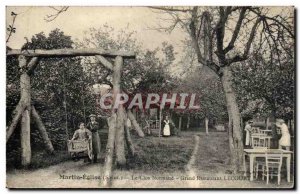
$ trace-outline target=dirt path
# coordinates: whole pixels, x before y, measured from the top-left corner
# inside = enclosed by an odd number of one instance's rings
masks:
[[[186,167],[186,173],[188,178],[189,176],[191,180],[187,183],[189,183],[189,187],[194,188],[202,188],[202,181],[198,180],[197,179],[196,177],[198,176],[196,172],[195,165],[196,167],[197,157],[198,153],[199,155],[199,150],[200,146],[199,145],[200,139],[198,135],[195,135],[195,144],[193,152],[191,157]]]
[[[102,164],[86,164],[81,161],[77,162],[70,161],[46,168],[32,171],[25,171],[17,170],[7,173],[7,187],[12,188],[75,188],[99,188],[101,180],[99,177],[104,178],[101,176]],[[171,173],[157,173],[136,171],[120,170],[115,170],[113,176],[112,187],[115,188],[182,188],[187,186],[185,181],[181,181],[180,177],[185,177],[185,174]],[[172,180],[163,180],[167,177],[178,177],[178,179]],[[150,178],[150,180],[146,179]]]
[[[135,167],[130,170],[126,169],[120,170],[115,169],[112,184],[112,188],[181,188],[186,187],[187,181],[181,181],[181,177],[186,177],[186,175],[183,171],[184,166],[190,157],[193,147],[193,134],[184,134],[187,136],[181,137],[176,137],[161,139],[155,137],[142,139],[138,139],[136,142],[137,152],[139,156],[137,160],[132,161]],[[99,188],[104,178],[101,174],[103,166],[103,159],[101,163],[93,164],[83,163],[83,160],[82,160],[77,162],[71,161],[64,162],[42,169],[28,171],[20,170],[9,171],[7,174],[7,187],[12,188],[49,188],[53,187],[60,188]],[[182,166],[182,170],[178,170],[177,166]],[[146,166],[140,167],[143,163]],[[177,168],[175,171],[171,169]]]
[[[238,177],[226,172],[229,168],[229,147],[226,133],[212,133],[208,135],[204,133],[200,133],[195,136],[194,143],[194,148],[190,159],[187,164],[185,172],[170,172],[172,173],[152,171],[149,169],[143,171],[139,170],[114,170],[114,174],[112,184],[113,188],[199,188],[266,188],[283,187],[288,188],[293,186],[293,183],[286,183],[285,178],[282,178],[282,184],[279,186],[273,182],[267,185],[262,181],[257,181],[251,182],[245,177]],[[12,188],[88,188],[100,188],[100,181],[104,179],[101,175],[103,163],[93,164],[87,164],[82,161],[76,162],[70,161],[62,163],[45,168],[32,171],[16,170],[7,173],[7,187]]]

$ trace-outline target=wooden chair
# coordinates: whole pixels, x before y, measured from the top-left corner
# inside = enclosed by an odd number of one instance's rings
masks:
[[[251,142],[252,148],[258,148],[269,147],[268,139],[265,137],[268,135],[262,134],[258,134],[254,135],[254,133],[251,138]]]
[[[159,120],[145,120],[145,124],[146,122],[144,129],[147,133],[149,135],[160,135],[158,134],[159,132],[159,124],[160,124]]]
[[[252,127],[252,133],[261,133],[261,129],[258,127]]]
[[[277,176],[278,181],[278,185],[280,185],[281,177],[281,171],[283,156],[282,158],[282,153],[281,151],[280,155],[273,156],[275,155],[269,155],[268,152],[266,152],[265,163],[263,167],[263,175],[262,179],[264,180],[264,177],[266,177],[266,184],[269,184],[269,178],[271,175],[271,179],[275,176]]]
[[[252,136],[252,148],[255,149],[263,149],[267,150],[269,148],[268,145],[269,144],[265,141],[269,141],[264,138],[265,135],[261,135],[257,136]],[[263,167],[265,163],[265,161],[260,158],[256,158],[254,166],[255,166],[254,171],[254,173],[257,180],[259,172],[263,172]]]
[[[152,132],[151,131],[150,124],[148,120],[145,120],[145,125],[144,130],[148,133],[146,134],[151,135]]]

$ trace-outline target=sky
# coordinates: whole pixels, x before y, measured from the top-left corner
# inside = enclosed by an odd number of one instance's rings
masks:
[[[48,22],[44,19],[46,16],[54,13],[52,9],[48,7],[7,7],[6,12],[7,25],[12,23],[12,18],[10,15],[12,11],[18,14],[15,22],[16,32],[9,41],[7,45],[14,49],[20,49],[21,47],[26,41],[24,37],[30,39],[33,35],[43,31],[46,35],[53,29],[58,28],[65,32],[66,35],[70,35],[73,39],[82,39],[85,31],[92,27],[98,28],[107,23],[110,26],[115,28],[116,30],[124,28],[128,25],[129,30],[136,30],[136,37],[142,44],[144,48],[153,49],[161,45],[162,42],[166,41],[172,43],[176,49],[180,49],[181,42],[187,34],[176,28],[172,34],[157,31],[152,28],[157,27],[157,23],[161,22],[160,15],[153,12],[150,8],[144,7],[71,7],[65,12],[59,15],[54,21]]]
[[[81,34],[85,27],[89,22],[81,24],[75,25],[77,31],[70,29],[71,24],[69,24],[77,14],[72,9],[68,10],[73,12],[73,17],[72,17],[66,13],[61,16],[51,24],[47,24],[43,19],[44,15],[40,8],[31,11],[40,13],[33,13],[29,14],[37,18],[31,18],[24,13],[20,20],[16,22],[19,27],[16,34],[12,37],[11,41],[8,45],[14,48],[19,48],[25,42],[24,38],[25,36],[30,37],[34,34],[43,31],[47,32],[56,27],[58,27],[57,23],[60,21],[60,28],[67,32],[72,36]],[[300,5],[299,0],[267,0],[263,1],[259,0],[246,0],[242,1],[238,0],[223,1],[215,0],[208,1],[190,0],[183,1],[181,0],[167,0],[163,1],[159,0],[147,1],[143,0],[143,4],[162,5],[168,4],[177,5],[187,4],[202,5],[228,5],[232,4],[237,5],[276,5],[280,6],[285,5],[296,5],[299,9]],[[40,4],[49,5],[47,4],[57,5],[62,3],[75,4],[81,5],[86,4],[93,5],[105,2],[108,4],[122,4],[126,3],[130,5],[134,2],[129,0],[109,1],[105,1],[89,0],[85,1],[67,0],[63,1],[59,0],[47,0],[39,1],[29,0],[25,1],[21,0],[4,0],[0,2],[2,10],[0,23],[5,21],[4,9],[6,5],[25,5],[23,4],[32,5]],[[0,117],[3,129],[6,127],[5,104],[5,92],[6,87],[5,82],[5,78],[6,66],[4,61],[0,68],[2,73],[1,78],[0,90],[2,95],[0,95],[1,101],[0,99],[2,109]],[[141,31],[146,33],[140,35],[141,39],[146,47],[150,45],[156,45],[157,37],[162,37],[163,35],[167,39],[171,39],[171,36],[175,38],[171,42],[177,42],[178,35],[172,35],[168,38],[168,36],[156,33],[155,39],[146,34],[150,33],[146,31]],[[5,187],[5,176],[1,176],[2,190],[5,194],[9,192]],[[6,146],[1,146],[1,155],[5,156],[5,147]],[[2,53],[5,58],[5,45],[2,43]],[[141,17],[142,18],[141,22],[143,27],[140,29],[145,29],[144,25],[142,22],[145,19],[149,20],[149,18]],[[5,165],[1,165],[0,172],[5,172]],[[1,130],[1,137],[5,136],[5,131],[6,130]],[[66,21],[66,25],[69,29],[63,29],[64,25],[63,21]],[[134,1],[135,4],[141,4],[141,0]],[[299,80],[297,78],[298,82],[297,86],[298,92],[300,87]],[[5,35],[5,31],[1,30],[2,36],[3,38]],[[3,145],[5,144],[3,137],[0,143]],[[297,115],[297,120],[300,120],[300,114]],[[300,72],[300,68],[297,68],[298,76]],[[52,193],[59,193],[61,192],[56,190]],[[299,27],[300,20],[296,20]],[[299,54],[300,50],[297,48],[297,54]],[[9,7],[8,11],[9,15],[11,10]],[[27,9],[21,8],[17,10],[25,10]],[[102,21],[101,18],[96,21]],[[140,12],[144,14],[144,10]],[[5,18],[9,20],[9,16]],[[35,24],[35,28],[31,27]],[[153,19],[155,24],[156,19]],[[78,15],[81,15],[79,11]],[[0,25],[4,27],[4,24]],[[149,37],[145,38],[145,36]]]
[[[143,49],[147,49],[152,50],[158,47],[161,47],[163,42],[170,42],[174,47],[176,60],[171,69],[172,73],[176,73],[184,72],[184,68],[191,64],[181,64],[182,57],[186,48],[181,41],[188,37],[188,34],[179,28],[175,28],[172,33],[162,32],[153,29],[160,24],[165,26],[168,25],[167,21],[161,19],[167,17],[157,13],[157,10],[154,10],[147,7],[127,7],[91,6],[87,7],[71,6],[67,11],[62,13],[54,20],[50,22],[45,21],[45,17],[48,15],[55,14],[54,10],[47,6],[42,7],[34,6],[29,7],[21,6],[8,6],[6,9],[6,26],[12,23],[12,18],[11,13],[12,11],[18,14],[15,23],[16,32],[10,39],[7,45],[13,49],[20,49],[26,41],[24,37],[26,37],[30,40],[32,36],[43,31],[46,35],[57,27],[67,35],[71,36],[74,42],[77,39],[82,40],[84,37],[84,32],[92,28],[99,28],[105,24],[112,27],[117,31],[128,27],[128,31],[136,31],[135,37],[142,45]],[[286,14],[286,7],[270,7],[269,14]],[[245,48],[242,42],[239,49],[239,40],[234,47],[241,51]],[[231,37],[230,33],[226,33],[224,41],[229,41]],[[289,7],[288,11],[292,11],[293,7]]]

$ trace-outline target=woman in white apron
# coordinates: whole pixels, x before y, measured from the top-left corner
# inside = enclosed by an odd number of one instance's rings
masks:
[[[279,129],[280,128],[282,136],[281,137],[279,141],[279,149],[282,149],[284,146],[286,150],[290,150],[291,142],[291,138],[288,128],[283,119],[277,119],[276,121],[276,125]]]
[[[163,129],[163,136],[167,137],[170,136],[170,124],[169,126],[170,122],[168,118],[168,116],[166,116],[164,122],[165,125]]]
[[[244,130],[246,132],[245,145],[246,146],[251,146],[251,138],[250,134],[252,130],[251,123],[252,125],[253,121],[250,121],[246,122],[246,124]]]

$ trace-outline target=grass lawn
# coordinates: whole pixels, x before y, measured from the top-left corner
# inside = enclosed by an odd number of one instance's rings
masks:
[[[128,158],[128,169],[114,169],[113,176],[121,176],[126,177],[129,179],[113,181],[112,183],[114,188],[131,188],[135,187],[139,188],[184,187],[186,183],[181,181],[171,181],[153,180],[149,181],[137,180],[131,180],[131,176],[145,176],[150,177],[154,176],[161,177],[185,174],[185,166],[188,162],[191,156],[194,145],[194,140],[193,133],[184,134],[180,137],[175,137],[175,136],[166,138],[160,137],[148,136],[141,138],[133,136],[136,153],[136,157],[132,158]],[[35,156],[34,163],[40,163],[34,166],[39,169],[31,170],[12,170],[7,173],[7,185],[14,188],[18,187],[25,188],[30,188],[34,187],[41,188],[57,187],[64,188],[99,188],[99,180],[91,180],[87,181],[79,180],[63,180],[59,178],[60,174],[69,175],[77,175],[82,176],[83,174],[90,175],[101,176],[101,172],[103,172],[104,154],[104,149],[102,149],[103,153],[102,152],[100,163],[94,164],[83,163],[83,161],[74,162],[67,158],[68,161],[66,161],[53,165],[60,160],[64,161],[64,153],[62,158],[57,155],[51,156],[45,155]],[[49,159],[49,161],[44,161]]]
[[[182,132],[180,136],[162,137],[147,136],[143,138],[132,136],[136,152],[135,158],[128,158],[128,168],[124,169],[114,169],[113,176],[120,177],[126,177],[126,179],[112,181],[112,186],[116,188],[184,188],[186,187],[197,188],[290,188],[293,186],[293,182],[289,183],[286,182],[286,172],[283,166],[282,183],[279,187],[273,179],[269,185],[260,179],[252,182],[248,180],[225,180],[224,177],[228,177],[237,176],[230,173],[230,160],[228,134],[225,132],[212,132],[208,134],[199,132]],[[89,164],[82,161],[74,162],[69,158],[66,152],[59,152],[53,156],[45,154],[34,154],[32,168],[40,168],[36,170],[15,170],[7,173],[7,182],[13,187],[14,185],[26,187],[30,187],[34,186],[39,187],[58,187],[91,188],[98,188],[100,184],[99,180],[92,180],[88,181],[76,180],[72,181],[59,179],[59,174],[72,175],[93,175],[100,176],[103,171],[103,167],[105,154],[105,150],[102,146],[102,151],[100,163],[94,164]],[[199,136],[199,148],[191,171],[185,168],[191,157],[195,143],[194,134]],[[190,178],[191,176],[202,177],[221,177],[221,180],[212,180],[190,181],[182,180],[182,178]],[[169,177],[178,177],[173,181],[157,179],[153,179],[153,177]],[[142,181],[143,177],[152,177],[152,179]],[[131,178],[134,176],[137,180]]]
[[[160,137],[147,136],[144,138],[134,138],[135,145],[136,151],[136,157],[129,160],[129,164],[130,168],[138,170],[148,171],[165,172],[183,171],[185,166],[188,162],[191,156],[193,150],[194,142],[194,138],[192,134],[189,135],[178,137],[177,136],[165,137],[158,138]]]
[[[211,172],[209,173],[222,171],[224,172],[228,170],[230,170],[230,154],[229,145],[228,134],[225,132],[212,132],[207,135],[206,133],[199,133],[200,139],[200,148],[198,153],[196,157],[197,162],[195,168],[199,170],[206,171]]]
[[[190,158],[193,148],[193,143],[194,139],[192,134],[191,134],[180,137],[172,136],[167,138],[163,137],[145,136],[144,138],[140,138],[136,136],[132,136],[136,152],[136,156],[133,158],[128,158],[128,168],[133,170],[152,171],[160,172],[163,171],[183,171],[185,166]],[[43,151],[33,151],[32,156],[32,162],[29,168],[30,170],[43,168],[61,163],[67,161],[71,159],[67,151],[56,151],[55,154],[51,155]],[[14,158],[9,157],[7,161],[7,171],[11,170],[15,168],[20,169],[20,152],[14,154]],[[105,151],[105,144],[102,144],[101,155],[100,163],[104,163]]]

